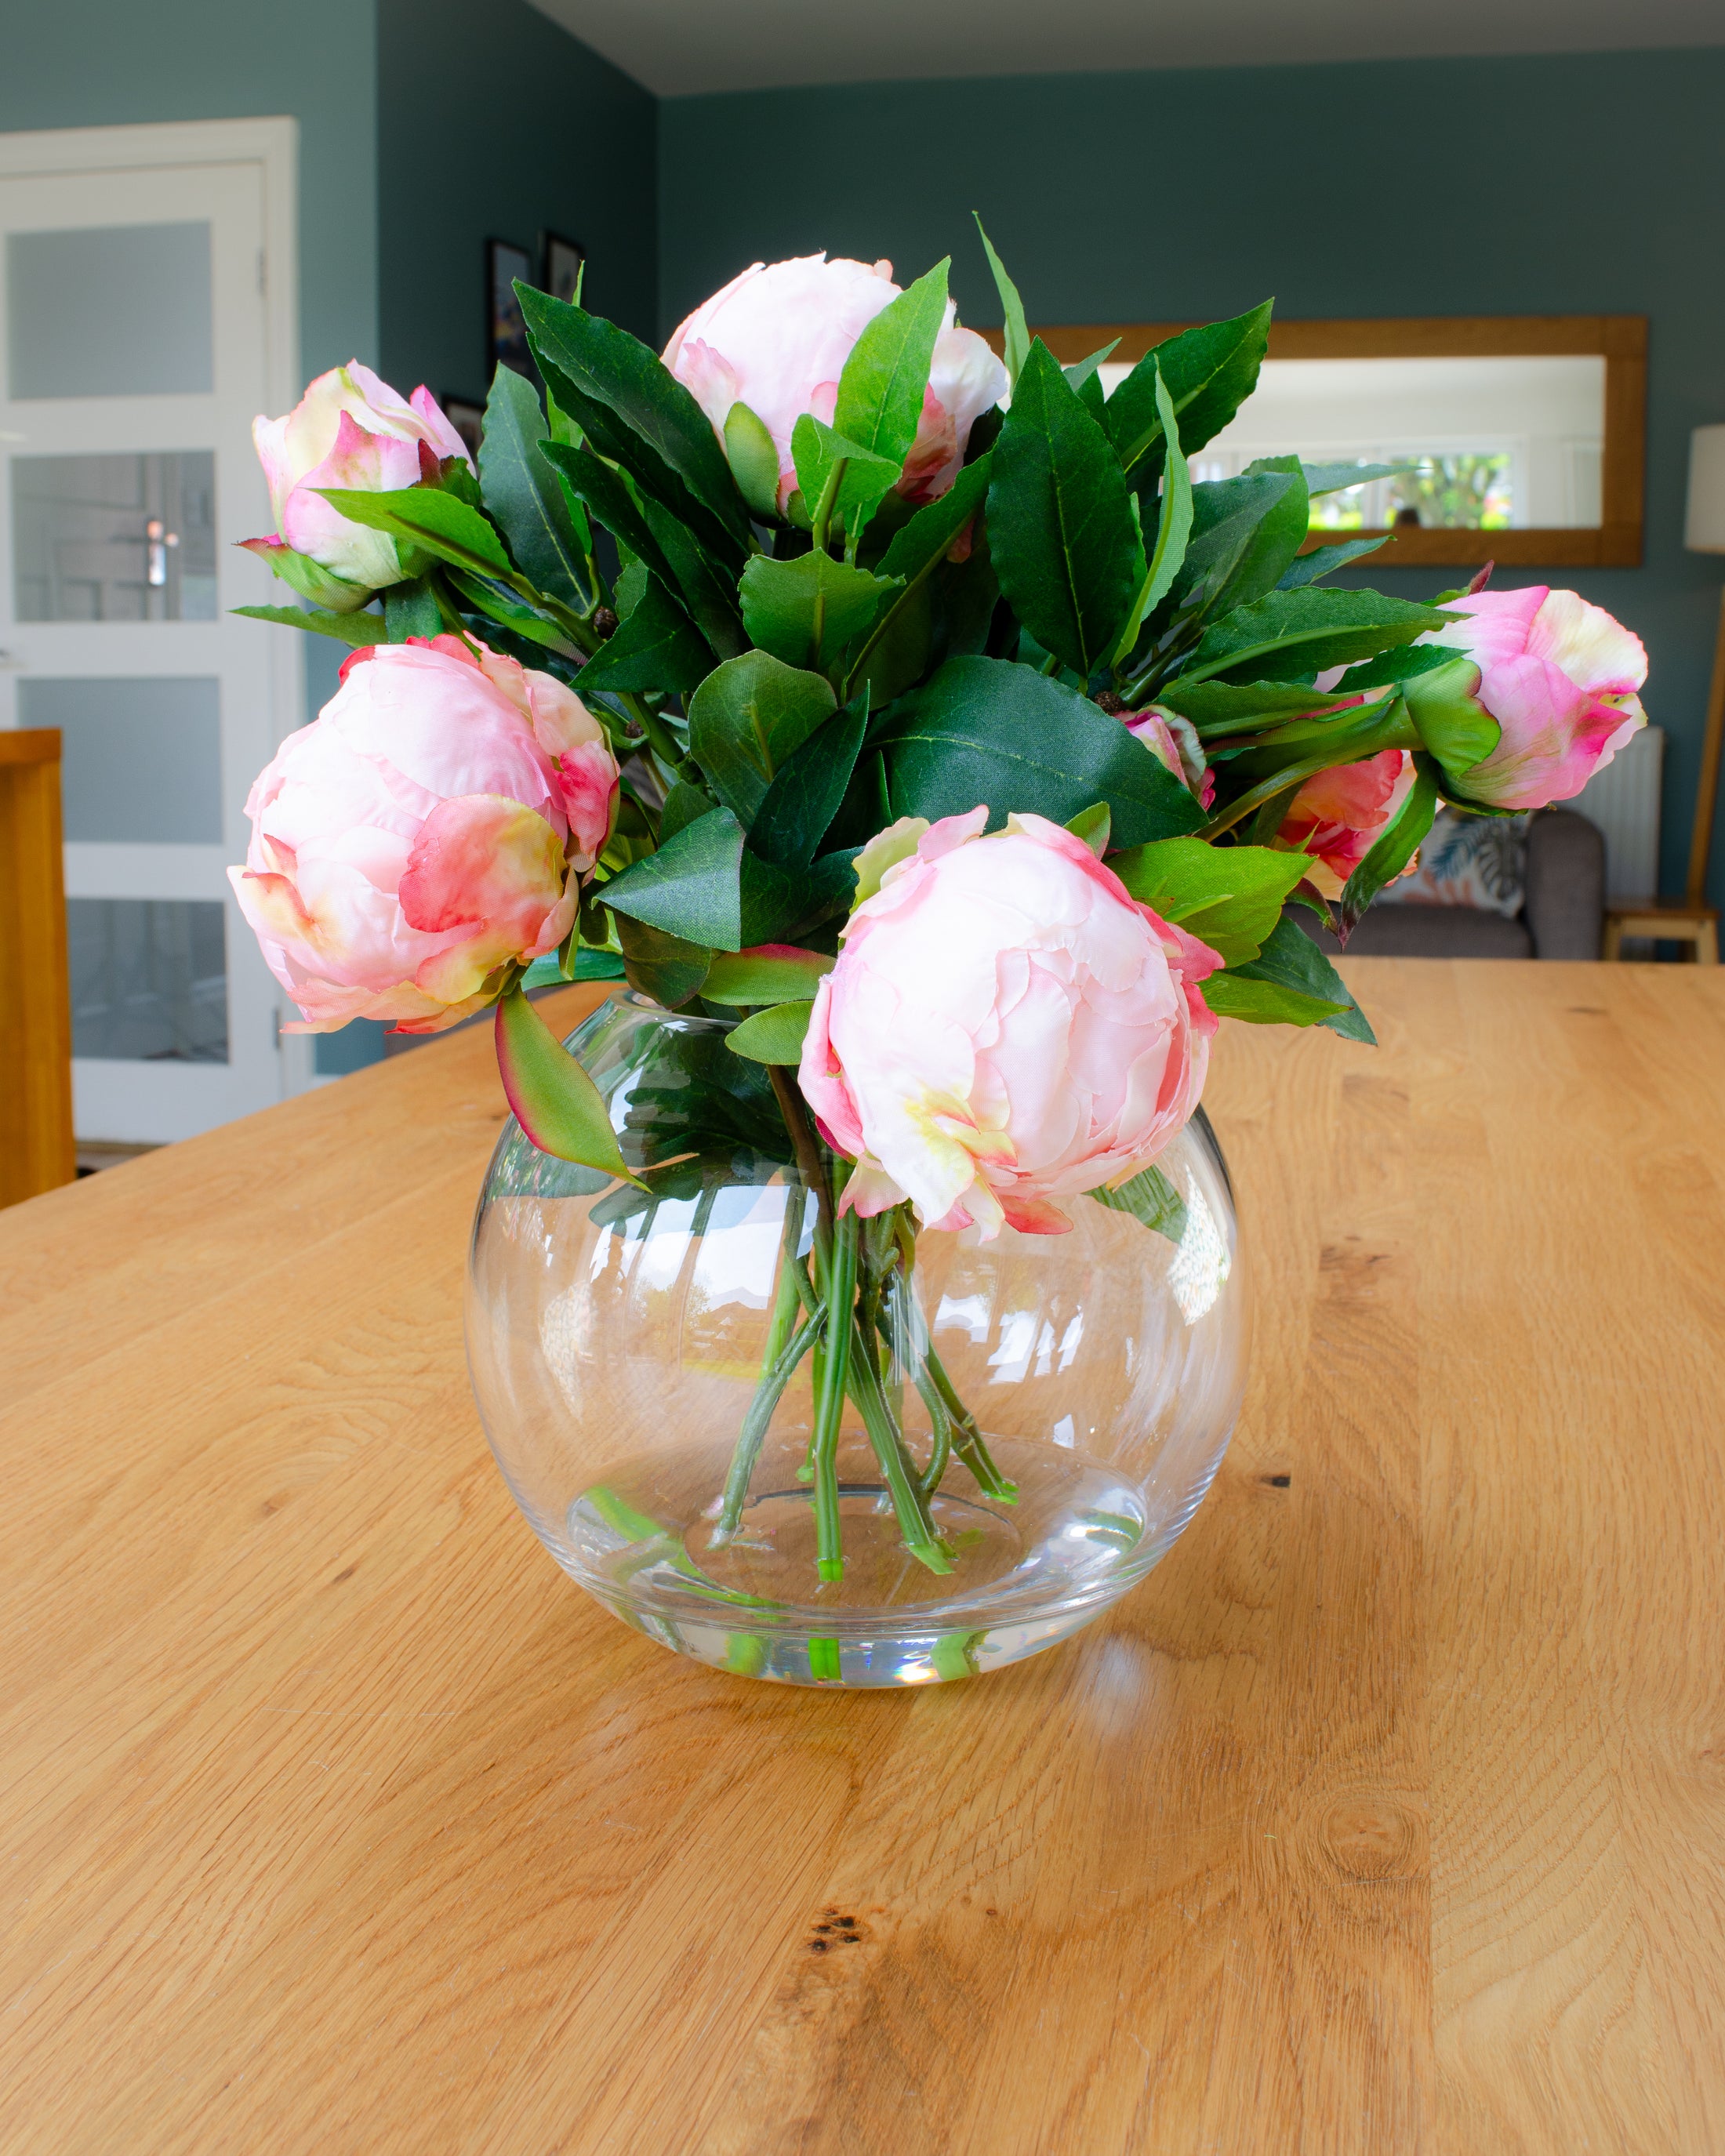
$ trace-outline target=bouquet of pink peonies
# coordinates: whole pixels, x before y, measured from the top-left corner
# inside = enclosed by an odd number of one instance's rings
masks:
[[[1440,803],[1507,814],[1573,795],[1638,726],[1645,657],[1638,639],[1572,593],[1473,588],[1426,604],[1327,582],[1382,541],[1310,545],[1310,499],[1379,472],[1266,458],[1236,479],[1194,483],[1188,463],[1254,389],[1271,308],[1169,338],[1104,397],[1096,356],[1065,368],[1025,331],[1019,296],[989,249],[1007,323],[1004,359],[954,319],[944,263],[901,290],[886,265],[810,258],[747,270],[681,324],[661,357],[582,306],[520,290],[544,393],[500,369],[476,469],[424,388],[406,402],[357,363],[320,379],[290,416],[256,427],[280,531],[250,543],[308,603],[245,611],[352,644],[339,693],[257,780],[238,901],[311,1030],[367,1016],[430,1033],[491,1006],[508,1100],[535,1147],[593,1171],[630,1204],[749,1146],[783,1160],[815,1199],[806,1246],[792,1226],[756,1391],[715,1507],[716,1543],[735,1532],[773,1407],[806,1355],[815,1358],[809,1455],[820,1578],[842,1577],[836,1440],[847,1399],[863,1420],[906,1549],[937,1573],[952,1562],[928,1502],[959,1471],[997,1501],[1013,1494],[904,1294],[920,1233],[1060,1235],[1093,1201],[1166,1234],[1180,1204],[1155,1163],[1199,1106],[1219,1015],[1373,1036],[1351,993],[1291,909],[1349,927],[1414,858]],[[614,973],[665,1009],[730,1020],[721,1058],[665,1043],[685,1061],[618,1117],[527,1000],[529,982]],[[912,1457],[901,1405],[908,1383],[927,1409],[930,1455]]]

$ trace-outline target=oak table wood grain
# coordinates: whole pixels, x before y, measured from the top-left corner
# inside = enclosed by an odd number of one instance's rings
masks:
[[[1108,1617],[1061,1649],[975,1682],[891,1696],[782,1691],[707,1671],[620,1626],[562,1579],[517,1514],[485,1449],[463,1371],[458,1297],[470,1210],[504,1104],[480,1030],[1,1214],[0,2147],[7,2155],[639,2152],[641,2156],[1176,2152],[1718,2152],[1725,2138],[1725,985],[1716,968],[1374,961],[1348,964],[1383,1045],[1224,1024],[1209,1097],[1238,1183],[1259,1301],[1254,1381],[1215,1489],[1163,1567]]]

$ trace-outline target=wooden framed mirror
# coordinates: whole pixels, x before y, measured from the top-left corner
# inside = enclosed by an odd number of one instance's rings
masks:
[[[1370,567],[1502,564],[1558,567],[1638,565],[1642,550],[1647,323],[1644,316],[1592,316],[1275,321],[1258,391],[1229,427],[1193,455],[1194,479],[1230,478],[1259,456],[1297,449],[1307,461],[1395,464],[1405,468],[1399,477],[1316,499],[1311,545],[1384,531],[1389,541]],[[1117,348],[1100,371],[1106,391],[1155,346],[1189,323],[1047,326],[1033,330],[1065,365],[1079,362],[1117,338]]]

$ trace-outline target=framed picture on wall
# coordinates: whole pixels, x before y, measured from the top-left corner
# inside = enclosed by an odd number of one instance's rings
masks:
[[[490,359],[492,367],[500,363],[530,377],[533,372],[525,322],[513,286],[516,280],[531,283],[535,270],[528,250],[506,241],[491,239],[485,243]]]
[[[571,303],[578,300],[585,260],[585,249],[581,244],[547,231],[543,236],[543,270],[542,289],[558,300]]]
[[[478,459],[484,413],[482,406],[470,398],[449,395],[440,399],[444,412],[476,465]]]

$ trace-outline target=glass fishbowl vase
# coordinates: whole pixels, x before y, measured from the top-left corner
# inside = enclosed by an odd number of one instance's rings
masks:
[[[1187,1526],[1216,1472],[1240,1405],[1250,1338],[1247,1286],[1225,1162],[1201,1111],[1158,1159],[1165,1198],[1153,1221],[1084,1195],[1068,1201],[1069,1234],[902,1232],[884,1280],[860,1289],[849,1387],[819,1408],[832,1334],[803,1317],[827,1215],[790,1139],[768,1072],[730,1051],[725,1019],[673,1014],[622,992],[592,1014],[567,1044],[596,1081],[641,1188],[540,1152],[511,1118],[490,1159],[473,1228],[466,1303],[469,1368],[490,1445],[521,1511],[562,1569],[624,1621],[675,1650],[732,1673],[783,1682],[871,1687],[952,1680],[1004,1666],[1066,1640],[1141,1581]],[[878,1226],[850,1232],[878,1250]]]

